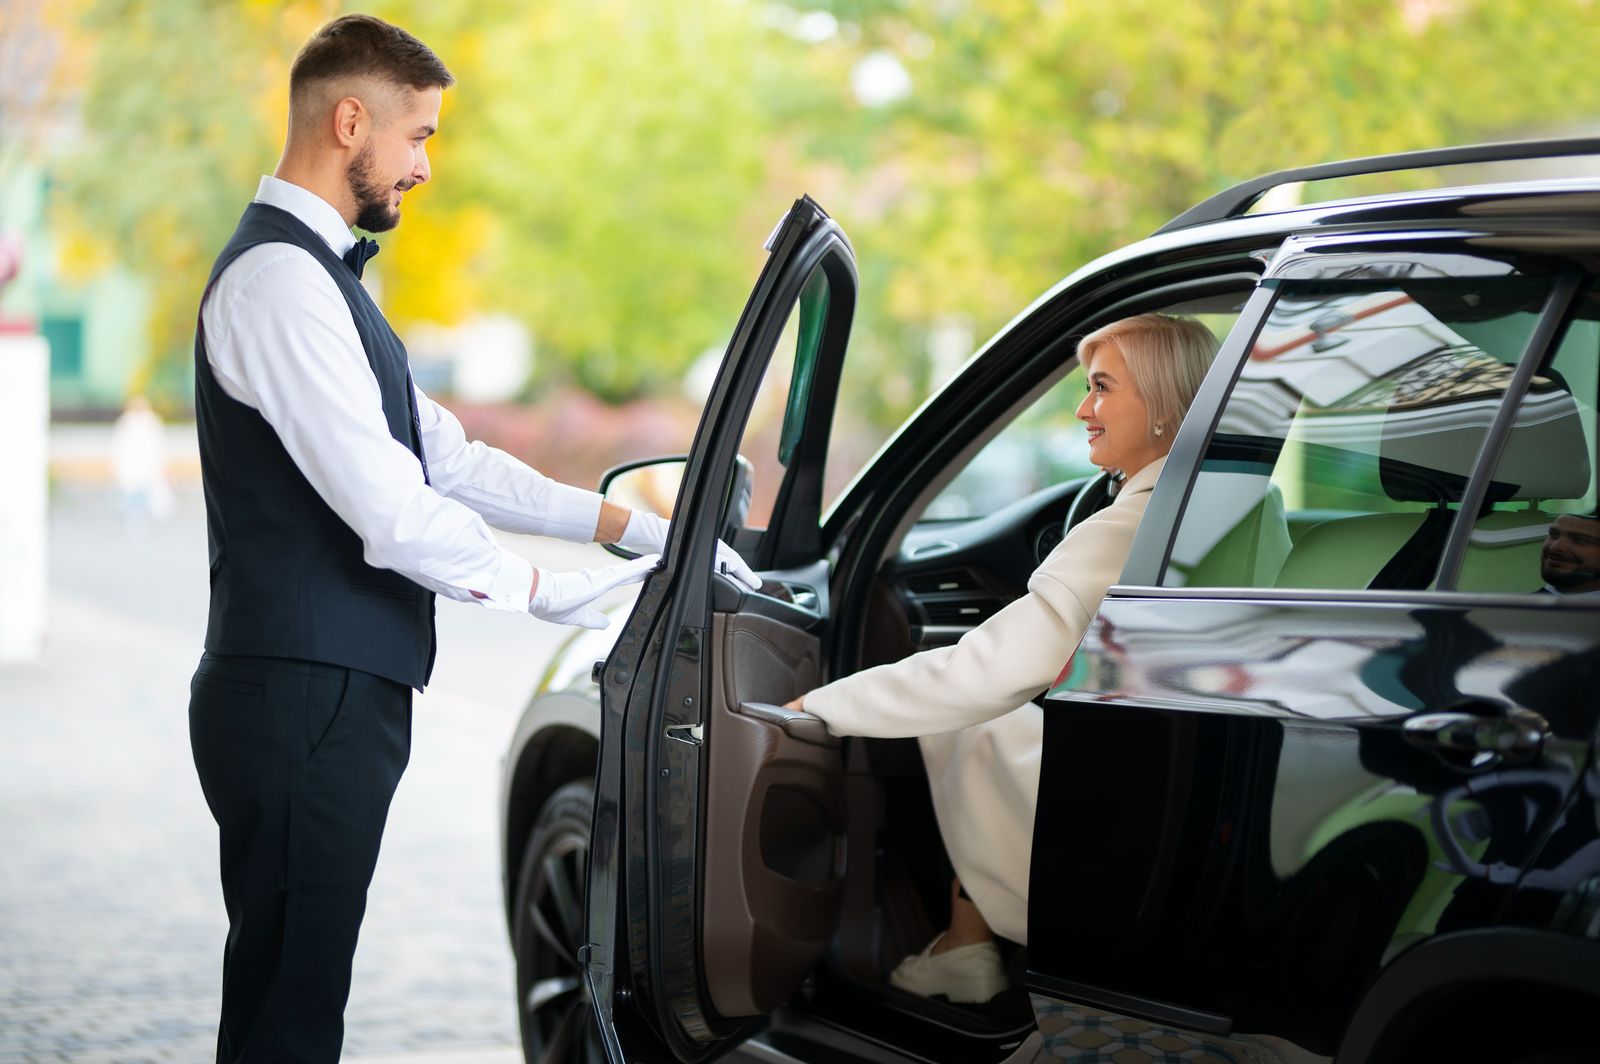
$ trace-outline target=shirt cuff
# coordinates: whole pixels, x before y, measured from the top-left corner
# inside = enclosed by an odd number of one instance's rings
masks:
[[[594,541],[601,510],[602,496],[595,492],[556,482],[549,485],[550,492],[543,518],[545,523],[545,535],[580,543],[588,543]]]
[[[486,597],[478,600],[484,607],[520,612],[527,612],[530,600],[534,566],[525,559],[511,552],[502,550],[499,570],[490,588],[484,590]]]

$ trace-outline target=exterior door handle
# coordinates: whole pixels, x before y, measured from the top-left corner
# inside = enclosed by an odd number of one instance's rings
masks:
[[[1421,714],[1407,719],[1403,726],[1403,735],[1413,745],[1446,753],[1495,755],[1508,760],[1530,760],[1538,756],[1549,734],[1549,724],[1541,715],[1525,709],[1511,708],[1489,715],[1450,711]]]

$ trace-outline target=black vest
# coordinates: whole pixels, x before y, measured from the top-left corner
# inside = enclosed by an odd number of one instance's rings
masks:
[[[205,648],[212,653],[292,658],[346,666],[422,689],[430,675],[435,654],[434,595],[397,572],[367,565],[359,537],[318,495],[290,458],[274,429],[256,410],[227,396],[210,369],[202,326],[197,333],[195,355],[196,413],[208,526],[211,596]],[[390,435],[420,456],[422,444],[415,428],[406,351],[352,271],[313,230],[285,210],[253,202],[215,262],[206,291],[238,256],[260,243],[285,243],[304,248],[327,270],[345,298],[379,389]]]

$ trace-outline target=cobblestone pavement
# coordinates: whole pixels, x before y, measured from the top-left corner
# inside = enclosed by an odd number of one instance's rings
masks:
[[[205,612],[204,521],[198,495],[185,491],[173,520],[140,530],[128,530],[103,494],[79,490],[58,497],[51,506],[49,643],[40,663],[0,667],[0,1064],[24,1061],[202,1061],[212,1058],[225,919],[217,878],[215,833],[195,776],[187,736],[187,685],[200,651]],[[356,960],[346,1039],[346,1058],[450,1064],[509,1064],[518,1060],[510,958],[501,904],[496,840],[499,760],[539,670],[564,631],[526,618],[441,602],[439,666],[431,689],[416,702],[412,760],[394,801]],[[572,568],[609,559],[597,549],[508,536],[509,544],[551,568]]]

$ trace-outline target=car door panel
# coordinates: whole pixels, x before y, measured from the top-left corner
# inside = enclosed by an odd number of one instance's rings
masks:
[[[713,638],[721,659],[705,737],[709,766],[706,807],[705,866],[701,920],[705,981],[718,1013],[731,1017],[765,1014],[783,1002],[821,956],[836,925],[843,894],[844,825],[843,774],[838,743],[815,718],[782,710],[780,705],[818,684],[820,643],[815,636],[757,615],[719,614],[713,616]]]
[[[908,652],[952,643],[1025,592],[1031,573],[1062,538],[1063,523],[1074,498],[1091,478],[1077,478],[1040,490],[986,517],[968,520],[927,522],[912,528],[895,559],[884,569],[883,580],[892,589],[909,633],[910,646],[885,648],[893,657],[864,656],[864,663],[896,659]]]
[[[1035,847],[1034,897],[1050,899],[1030,912],[1030,942],[1055,977],[1080,986],[1214,1014],[1232,1029],[1277,1033],[1314,1052],[1330,1052],[1372,973],[1413,943],[1438,932],[1480,925],[1506,902],[1541,833],[1528,824],[1553,823],[1577,777],[1573,748],[1475,766],[1407,735],[1404,723],[1429,710],[1496,703],[1526,664],[1590,653],[1551,617],[1568,611],[1524,605],[1474,608],[1441,596],[1439,606],[1204,599],[1119,589],[1105,603],[1073,660],[1072,673],[1047,701],[1046,748],[1060,751],[1041,778],[1040,806],[1100,827],[1075,830],[1072,846]],[[1209,633],[1203,662],[1192,652],[1194,631]]]

